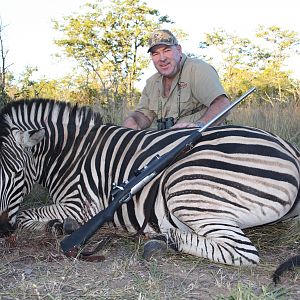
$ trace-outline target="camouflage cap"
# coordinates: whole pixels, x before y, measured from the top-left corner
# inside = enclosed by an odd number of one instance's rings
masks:
[[[164,30],[166,29],[162,30],[158,30],[154,31],[150,38],[149,37],[148,46],[149,48],[147,52],[150,52],[151,48],[157,45],[167,45],[171,46],[174,45],[178,45],[178,42],[175,36],[168,30]]]

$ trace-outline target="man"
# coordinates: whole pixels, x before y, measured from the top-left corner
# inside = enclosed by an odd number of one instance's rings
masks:
[[[154,32],[149,40],[149,51],[154,65],[158,72],[148,79],[141,96],[140,101],[135,111],[130,114],[125,120],[123,126],[134,129],[144,129],[150,127],[153,121],[157,119],[158,129],[175,128],[201,127],[225,109],[230,103],[220,82],[219,77],[215,69],[210,65],[199,59],[189,58],[184,54],[175,36],[169,30],[158,30]]]

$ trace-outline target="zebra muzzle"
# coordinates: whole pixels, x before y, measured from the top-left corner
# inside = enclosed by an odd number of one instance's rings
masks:
[[[9,236],[15,231],[16,227],[11,225],[9,221],[8,212],[6,211],[0,215],[0,237],[5,237]]]

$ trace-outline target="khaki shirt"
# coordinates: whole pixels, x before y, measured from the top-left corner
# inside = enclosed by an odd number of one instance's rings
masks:
[[[163,76],[157,72],[147,80],[141,96],[140,101],[135,110],[142,113],[151,119],[157,119],[169,117],[173,117],[175,121],[188,122],[195,122],[199,120],[214,99],[221,95],[226,94],[216,71],[212,66],[200,59],[190,58],[183,54],[181,65],[181,71],[177,74],[172,83],[169,97],[163,97]]]

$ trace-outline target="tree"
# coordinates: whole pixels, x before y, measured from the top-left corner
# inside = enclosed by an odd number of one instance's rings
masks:
[[[66,55],[75,59],[86,72],[87,74],[93,73],[95,77],[88,77],[98,81],[101,106],[108,108],[108,112],[112,108],[119,110],[121,113],[129,107],[133,107],[137,99],[134,84],[140,77],[144,68],[148,65],[149,61],[145,56],[139,54],[138,50],[146,45],[147,35],[161,24],[170,22],[167,16],[160,16],[158,11],[149,7],[143,2],[139,0],[113,0],[109,6],[105,7],[100,0],[93,4],[89,3],[84,6],[83,13],[65,17],[63,23],[55,22],[55,28],[63,33],[64,38],[56,40],[56,44],[62,47]]]
[[[1,57],[0,76],[0,108],[6,104],[8,100],[8,96],[6,92],[6,82],[8,75],[8,67],[10,67],[6,65],[6,57],[7,59],[8,50],[6,50],[4,46],[3,33],[5,26],[3,26],[1,18],[0,19],[0,53]]]
[[[260,25],[256,36],[264,41],[266,45],[266,51],[269,55],[268,59],[265,62],[263,69],[267,76],[271,76],[278,92],[278,100],[281,102],[286,100],[285,92],[289,87],[286,81],[290,72],[284,72],[282,67],[285,67],[285,63],[290,56],[298,52],[297,46],[299,45],[300,41],[299,37],[297,32],[289,30],[284,30],[277,26],[273,26],[266,28]]]
[[[219,56],[218,63],[220,70],[219,72],[223,79],[227,92],[234,98],[242,94],[245,90],[245,86],[248,86],[250,78],[252,77],[251,70],[253,62],[251,58],[260,50],[254,45],[252,43],[250,39],[237,36],[239,35],[227,33],[223,28],[210,33],[205,33],[205,41],[200,43],[199,47],[206,52],[208,49],[215,48]],[[216,62],[215,56],[214,58],[210,57],[209,60],[214,66]]]
[[[282,102],[292,98],[296,100],[295,95],[299,95],[299,84],[292,79],[289,71],[284,70],[285,62],[296,49],[299,44],[299,39],[296,32],[283,30],[276,26],[265,28],[260,26],[256,35],[258,39],[262,39],[260,46],[247,38],[241,38],[236,35],[229,34],[223,30],[217,30],[211,34],[207,34],[204,42],[200,44],[200,48],[205,51],[213,47],[218,50],[221,56],[222,62],[221,66],[223,70],[221,73],[223,78],[224,85],[228,93],[234,98],[242,94],[244,90],[254,85],[257,87],[258,98],[268,102],[277,101]],[[254,100],[254,94],[250,97]]]

